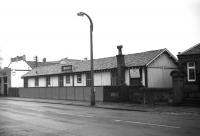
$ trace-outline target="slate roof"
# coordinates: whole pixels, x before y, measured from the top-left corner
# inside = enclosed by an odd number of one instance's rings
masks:
[[[57,63],[60,63],[58,62],[38,62],[38,67],[45,66],[53,65]],[[36,62],[34,61],[26,61],[26,62],[33,70],[36,66]]]
[[[188,49],[180,54],[178,55],[189,55],[200,54],[200,43]]]
[[[161,49],[159,50],[154,50],[140,53],[130,54],[125,55],[125,66],[128,67],[137,67],[146,66],[155,59],[161,54],[166,51],[168,52],[168,50],[166,49]],[[67,64],[55,64],[55,65],[46,66],[40,67],[37,68],[37,73],[35,68],[31,71],[25,74],[23,77],[33,76],[44,75],[49,75],[65,73],[61,71],[61,67],[64,65],[67,65]],[[98,59],[94,59],[94,70],[103,70],[117,68],[117,61],[116,56],[114,56],[112,57],[102,58]],[[73,72],[79,72],[90,71],[90,60],[85,60],[83,61],[75,61],[68,63],[69,66],[70,65],[72,65],[73,69]]]

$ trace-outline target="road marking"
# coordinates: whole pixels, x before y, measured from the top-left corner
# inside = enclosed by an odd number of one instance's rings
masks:
[[[182,127],[176,126],[172,126],[160,124],[149,123],[141,122],[128,121],[120,120],[113,120],[116,122],[122,122],[134,124],[146,125],[153,126],[163,127],[172,128],[178,129]]]
[[[53,112],[55,113],[65,115],[76,116],[80,117],[84,117],[91,118],[95,116],[89,115],[77,114],[73,114],[61,112]]]

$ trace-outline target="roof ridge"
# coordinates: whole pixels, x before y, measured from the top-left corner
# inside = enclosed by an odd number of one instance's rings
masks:
[[[150,52],[162,50],[165,50],[167,48],[161,48],[163,49],[152,50],[140,52],[127,54],[122,54],[126,56],[129,55],[134,55],[132,54],[136,55],[134,54],[140,54]],[[109,56],[111,57],[106,57],[94,59],[94,60],[103,59],[112,58],[117,56]],[[89,61],[91,60],[86,60]],[[84,63],[84,60],[83,61]]]
[[[196,47],[200,45],[200,43],[196,44],[193,46],[184,51],[179,54],[179,55],[183,54]]]

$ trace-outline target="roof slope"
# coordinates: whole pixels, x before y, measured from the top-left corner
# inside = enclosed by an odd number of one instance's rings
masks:
[[[38,67],[45,66],[53,65],[57,63],[58,62],[38,62]],[[26,62],[32,69],[36,67],[36,62],[34,61],[26,61]]]
[[[189,55],[200,54],[200,43],[188,49],[180,54],[178,55]]]
[[[24,75],[23,77],[41,75],[50,75],[55,74],[66,73],[61,71],[61,66],[66,65],[72,65],[73,67],[73,72],[77,72],[90,71],[90,60],[85,60],[83,61],[71,61],[70,63],[64,64],[57,64],[48,66],[38,67],[36,70],[36,68],[29,72]],[[162,49],[158,50],[155,50],[139,53],[125,55],[125,63],[126,67],[132,67],[145,66],[147,65],[153,60],[166,50],[167,49]],[[117,61],[116,56],[111,57],[97,59],[94,59],[94,70],[103,70],[108,69],[117,68]],[[37,69],[37,73],[36,71]]]

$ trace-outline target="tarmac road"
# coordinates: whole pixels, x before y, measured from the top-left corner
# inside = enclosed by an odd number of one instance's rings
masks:
[[[200,115],[177,115],[160,113],[132,111],[103,109],[97,108],[78,106],[44,103],[40,103],[20,101],[6,100],[0,98],[0,136],[180,136],[196,136],[200,135]]]

